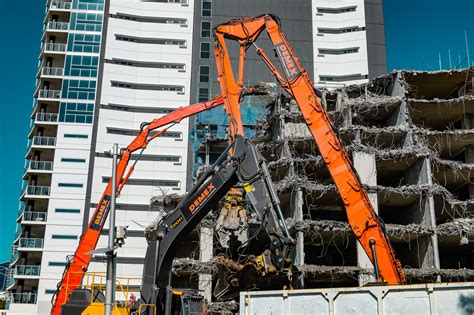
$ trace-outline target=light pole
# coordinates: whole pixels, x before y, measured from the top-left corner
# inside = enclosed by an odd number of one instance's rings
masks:
[[[114,246],[115,238],[115,214],[116,202],[117,180],[116,178],[117,168],[118,144],[116,142],[113,147],[113,155],[111,197],[109,219],[109,235],[108,242],[107,263],[106,288],[105,315],[111,315],[113,308],[115,297],[116,264],[116,255]]]

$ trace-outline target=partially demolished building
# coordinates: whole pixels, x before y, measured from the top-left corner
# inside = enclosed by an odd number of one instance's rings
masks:
[[[471,180],[474,176],[474,68],[461,70],[432,72],[399,71],[373,79],[370,83],[330,91],[319,90],[320,98],[333,120],[335,128],[348,152],[378,214],[383,221],[397,256],[405,269],[409,283],[474,280],[474,184]],[[302,271],[306,287],[313,288],[363,285],[372,279],[372,268],[364,252],[359,248],[348,226],[343,205],[326,167],[294,101],[279,93],[271,93],[265,100],[269,105],[269,113],[258,122],[260,132],[255,141],[266,158],[289,225],[296,240],[296,264]],[[216,255],[222,252],[214,230],[216,215],[212,214],[189,238],[189,242],[180,251],[174,266],[174,282],[188,287],[192,285],[205,291],[208,299],[218,302],[211,296],[219,271]],[[219,151],[225,146],[225,141],[213,140],[207,152]],[[171,204],[177,200],[167,197],[154,199],[154,205]],[[216,310],[220,307],[232,308],[236,304],[214,303]]]

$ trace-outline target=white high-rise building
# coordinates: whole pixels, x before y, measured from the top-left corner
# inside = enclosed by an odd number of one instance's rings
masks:
[[[212,26],[230,19],[272,12],[281,18],[283,27],[302,62],[317,85],[333,86],[361,82],[386,71],[382,8],[381,1],[347,0],[334,1],[300,0],[230,1],[186,0],[47,0],[44,30],[26,159],[23,192],[20,199],[17,234],[13,245],[8,286],[9,296],[9,314],[49,314],[52,295],[63,272],[67,256],[74,253],[79,239],[103,192],[111,173],[112,158],[108,153],[115,142],[124,149],[139,132],[141,123],[150,121],[183,106],[210,98],[218,92],[212,45]],[[217,109],[196,119],[184,120],[150,144],[117,201],[117,225],[128,225],[129,235],[126,244],[118,253],[118,275],[140,278],[146,245],[142,228],[155,219],[156,213],[150,210],[150,198],[164,192],[184,194],[192,183],[192,166],[195,158],[190,139],[191,130],[196,122],[223,128],[218,122],[223,114],[223,109]],[[258,59],[249,57],[246,76],[250,82],[274,81]],[[105,271],[105,263],[94,258],[89,271]],[[98,247],[104,247],[107,241],[102,236]]]

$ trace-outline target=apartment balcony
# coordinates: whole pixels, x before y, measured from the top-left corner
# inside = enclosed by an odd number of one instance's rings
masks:
[[[26,167],[24,172],[23,179],[26,179],[27,175],[31,173],[32,174],[51,174],[53,169],[53,162],[51,161],[36,161],[33,160],[29,161]]]
[[[8,298],[8,303],[10,304],[14,303],[23,304],[36,304],[37,299],[37,295],[38,294],[29,292],[30,293],[10,293],[9,297]]]
[[[58,120],[58,114],[54,113],[36,113],[35,117],[34,122],[36,125],[53,125],[57,124]]]
[[[58,43],[45,43],[44,47],[43,48],[42,53],[61,54],[65,54],[66,50],[66,44]]]
[[[56,138],[54,137],[34,136],[28,143],[27,152],[25,156],[26,159],[31,159],[32,155],[33,149],[40,150],[50,150],[55,148],[56,142]],[[34,129],[33,128],[31,132],[30,130],[30,135],[32,134]]]
[[[50,11],[70,11],[71,9],[71,2],[61,1],[52,1],[49,8]]]
[[[50,187],[48,186],[36,186],[28,185],[25,191],[27,195],[42,196],[49,196],[50,192]]]
[[[40,266],[30,265],[18,265],[16,266],[15,267],[15,278],[31,278],[35,279],[39,277],[40,275],[40,271],[41,267]]]
[[[25,211],[23,214],[22,220],[22,224],[46,224],[47,218],[47,214],[46,212],[32,211]]]
[[[40,113],[45,114],[52,114],[50,115],[56,114],[59,112],[60,102],[55,101],[51,102],[49,101],[47,105],[47,109],[46,112],[42,112],[45,110],[39,105],[46,103],[47,102],[39,102],[35,99],[33,106],[31,115],[31,119],[36,120],[36,114]],[[38,117],[41,119],[42,118],[47,121],[49,117],[52,121],[54,118],[55,117],[50,117],[46,115],[42,117]],[[52,122],[53,121],[49,122],[41,122],[44,123],[54,123]]]
[[[33,147],[54,147],[56,144],[56,138],[54,137],[35,136],[34,136],[32,140],[31,145]]]
[[[63,76],[63,68],[55,67],[43,67],[41,70],[41,77],[43,78],[47,77],[48,78],[60,78],[60,80]]]
[[[49,198],[50,192],[50,187],[48,186],[36,186],[28,185],[24,191],[20,199],[20,200],[24,200],[24,198],[28,198],[32,199],[39,198]]]
[[[47,31],[56,32],[67,32],[69,29],[69,23],[67,22],[63,22],[49,21],[47,24],[46,29]]]
[[[25,167],[25,171],[35,172],[45,172],[50,173],[53,169],[53,162],[51,161],[29,161],[29,162],[26,168]]]
[[[59,101],[61,95],[61,91],[59,90],[50,90],[42,89],[38,91],[38,99],[47,100],[55,100]]]
[[[43,238],[20,238],[18,246],[18,250],[43,250],[44,240]]]

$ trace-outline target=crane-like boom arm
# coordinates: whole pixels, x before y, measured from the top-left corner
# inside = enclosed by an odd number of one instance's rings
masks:
[[[221,91],[229,118],[230,127],[240,133],[239,127],[241,123],[239,108],[239,99],[245,90],[243,82],[245,54],[250,45],[254,45],[258,54],[279,83],[296,101],[335,183],[345,206],[350,227],[374,265],[376,275],[379,274],[377,281],[392,284],[405,283],[405,276],[400,263],[397,259],[386,235],[382,223],[377,216],[344,148],[334,131],[330,118],[318,99],[312,82],[298,59],[280,27],[278,17],[268,14],[256,17],[238,19],[216,26],[214,30],[215,44],[215,54]],[[262,49],[254,43],[263,30],[267,31],[284,74],[280,73]],[[225,39],[237,41],[240,45],[240,53],[238,69],[238,79],[235,83]]]
[[[79,286],[88,267],[92,256],[89,252],[95,249],[108,214],[110,206],[112,187],[112,179],[110,179],[94,213],[91,218],[87,227],[80,239],[79,244],[73,257],[66,267],[52,302],[53,304],[51,312],[52,315],[60,315],[61,306],[68,301],[70,292]],[[188,117],[223,104],[223,98],[219,95],[211,100],[180,108],[162,117],[155,119],[149,123],[142,124],[141,131],[127,147],[124,151],[117,166],[117,195],[121,190],[134,170],[134,166],[138,159],[127,169],[132,153],[136,151],[141,150],[140,154],[147,146],[150,141],[162,134],[169,128],[169,125],[173,125]],[[152,131],[167,125],[167,128],[159,130],[153,133]]]

